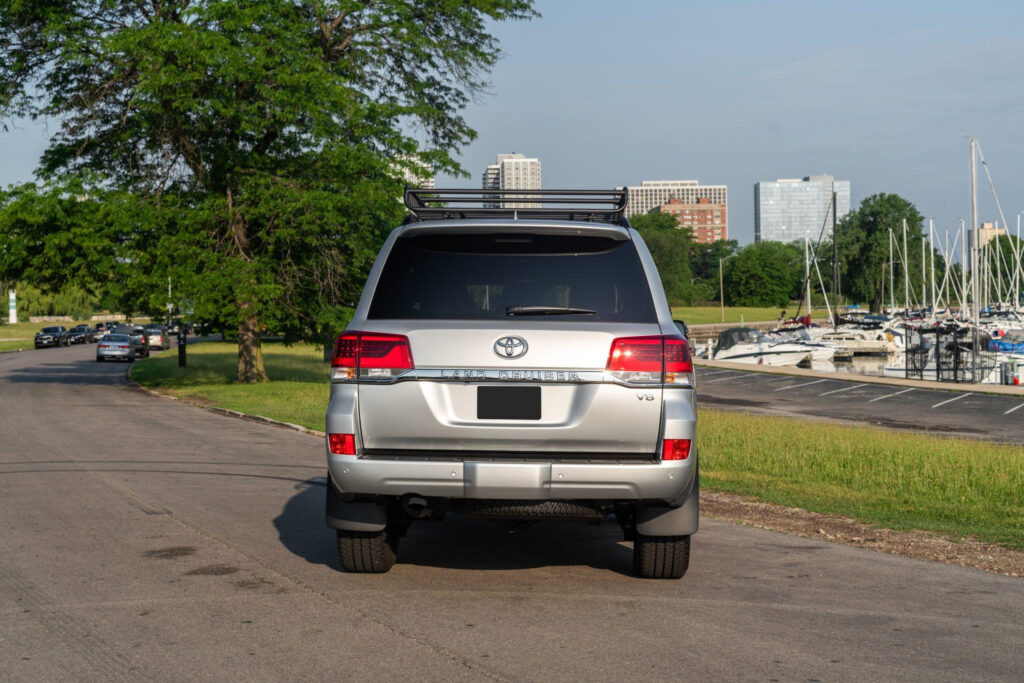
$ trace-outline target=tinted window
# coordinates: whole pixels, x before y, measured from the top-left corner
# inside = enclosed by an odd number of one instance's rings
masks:
[[[388,258],[369,309],[370,319],[506,319],[508,306],[540,306],[581,308],[595,311],[594,315],[531,316],[530,320],[656,322],[651,294],[633,242],[597,237],[517,234],[513,235],[427,235],[397,240]]]
[[[104,341],[113,342],[126,342],[130,341],[128,336],[121,334],[109,334],[104,336]]]
[[[60,327],[45,327],[41,330],[42,333],[53,334],[60,333],[63,329]]]

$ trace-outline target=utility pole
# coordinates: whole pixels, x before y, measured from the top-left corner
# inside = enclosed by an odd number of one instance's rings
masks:
[[[725,323],[724,304],[724,290],[723,267],[724,261],[737,255],[738,254],[731,254],[723,258],[720,258],[720,266],[719,270],[720,282],[720,294],[721,316],[721,322]]]

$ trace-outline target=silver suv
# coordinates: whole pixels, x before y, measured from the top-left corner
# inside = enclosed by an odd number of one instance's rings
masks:
[[[414,520],[441,520],[446,512],[516,525],[544,520],[599,521],[612,514],[634,547],[634,570],[645,578],[680,578],[689,566],[690,537],[698,530],[698,473],[694,376],[688,345],[673,322],[656,267],[642,239],[623,217],[624,191],[532,191],[527,205],[520,191],[408,190],[404,198],[412,214],[385,242],[372,269],[349,328],[338,337],[333,350],[331,400],[326,414],[328,477],[325,521],[335,530],[342,567],[353,572],[386,572],[395,563],[398,543]]]

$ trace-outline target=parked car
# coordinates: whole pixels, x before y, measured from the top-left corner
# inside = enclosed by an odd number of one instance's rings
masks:
[[[145,329],[142,325],[134,324],[120,324],[114,330],[114,334],[128,336],[132,347],[136,357],[149,357],[150,353],[150,349]]]
[[[171,343],[171,339],[169,331],[165,326],[158,324],[148,324],[144,327],[147,338],[147,340],[151,348],[165,349],[170,348]]]
[[[36,349],[54,346],[69,346],[71,342],[68,335],[68,330],[62,326],[49,326],[41,329],[34,337],[34,344]]]
[[[94,343],[97,339],[96,333],[90,325],[86,324],[82,324],[72,327],[68,332],[70,343],[74,344],[87,343]]]
[[[689,566],[691,536],[698,531],[699,486],[694,372],[688,345],[673,321],[655,264],[642,239],[624,216],[626,191],[529,191],[535,207],[474,209],[463,202],[509,201],[522,191],[429,190],[406,189],[405,202],[412,215],[389,235],[378,256],[351,322],[334,344],[325,444],[328,473],[325,522],[336,531],[341,566],[352,572],[385,572],[396,562],[399,540],[416,520],[441,520],[446,512],[492,519],[513,527],[549,519],[597,522],[613,515],[633,547],[634,571],[644,578],[680,578]]]
[[[98,363],[110,359],[133,361],[135,354],[130,336],[123,334],[110,333],[104,336],[97,345],[96,354],[96,359]]]

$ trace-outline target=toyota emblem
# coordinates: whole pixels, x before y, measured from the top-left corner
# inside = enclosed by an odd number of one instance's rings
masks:
[[[495,340],[493,348],[495,353],[500,357],[507,359],[514,359],[524,356],[528,349],[528,344],[524,338],[517,336],[505,336]]]

